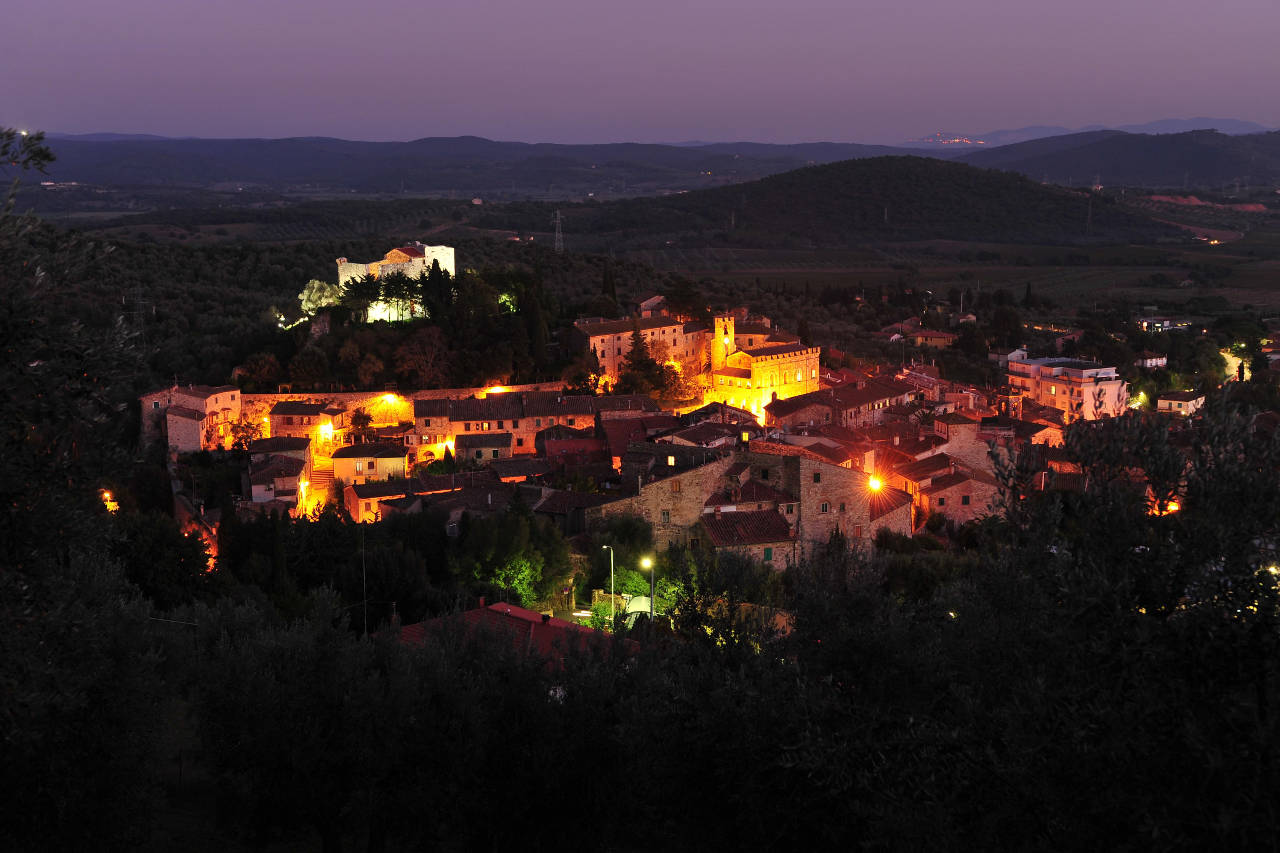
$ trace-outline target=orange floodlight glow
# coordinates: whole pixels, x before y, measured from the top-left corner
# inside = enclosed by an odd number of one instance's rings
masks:
[[[882,489],[884,484],[882,479],[876,476],[870,476],[867,483],[869,489],[874,492],[878,492]]]

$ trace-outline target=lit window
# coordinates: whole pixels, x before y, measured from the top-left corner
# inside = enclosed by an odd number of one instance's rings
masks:
[[[675,467],[676,463],[676,459],[674,455],[669,455],[667,458],[667,467]]]

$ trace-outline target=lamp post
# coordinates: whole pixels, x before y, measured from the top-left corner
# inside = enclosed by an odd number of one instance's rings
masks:
[[[653,559],[647,556],[640,559],[640,566],[644,569],[649,570],[651,578],[650,605],[650,624],[653,624],[655,616],[655,606],[654,602],[655,592],[655,577],[656,573],[653,569]]]
[[[613,626],[616,620],[616,612],[615,614],[616,603],[614,587],[614,552],[611,545],[604,545],[601,550],[608,550],[610,555],[610,566],[611,622],[611,630],[614,630]]]

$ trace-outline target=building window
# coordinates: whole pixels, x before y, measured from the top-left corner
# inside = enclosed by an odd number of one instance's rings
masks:
[[[496,428],[499,430],[502,430],[504,425],[504,421],[498,419]]]
[[[493,451],[492,449],[492,458],[496,459],[499,458],[499,451],[498,449],[494,449]]]
[[[769,469],[761,469],[760,476],[761,480],[769,480]]]
[[[573,418],[568,418],[567,421],[567,425],[571,427],[575,425],[575,419]]]
[[[821,472],[813,472],[813,482],[816,484],[821,483]]]
[[[464,431],[468,431],[467,432],[471,431],[471,426],[470,422],[466,422],[465,424],[464,422]]]
[[[368,463],[368,468],[366,469],[370,472],[376,471],[376,460],[370,459]]]
[[[483,457],[483,451],[481,450],[476,450],[475,453],[475,458],[480,461]]]
[[[511,425],[512,429],[518,429],[519,427],[519,421],[517,420],[513,420]]]
[[[942,507],[946,505],[946,497],[939,497],[937,501],[937,506]]]
[[[356,473],[362,473],[364,469],[364,463],[361,461],[355,461],[355,469]]]
[[[371,501],[364,501],[364,512],[371,512]]]
[[[671,486],[671,490],[672,494],[679,494],[681,490],[681,482],[677,479],[672,481]]]
[[[961,495],[961,501],[962,505],[966,506],[970,505],[971,499],[971,495]]]
[[[287,416],[285,419],[285,424],[288,425],[292,425],[294,424],[294,420],[292,416]]]
[[[794,514],[794,504],[786,504],[786,515],[790,515]]]
[[[689,541],[689,547],[694,550],[698,549],[700,543],[698,538],[691,538]]]
[[[516,446],[518,447],[522,447],[524,446],[523,442],[523,438],[517,438],[516,441]]]
[[[674,455],[667,455],[667,467],[675,467],[676,463],[676,459]]]
[[[153,400],[152,406],[153,404],[153,409],[157,410],[160,409],[160,403],[158,400],[154,401]]]
[[[772,561],[773,557],[773,551],[772,547],[764,547],[764,561],[768,562]]]
[[[820,506],[820,513],[829,513],[829,502],[822,502]]]
[[[839,505],[839,512],[843,514],[846,510],[846,505],[843,501]]]
[[[670,524],[670,510],[661,510],[661,524]]]
[[[542,424],[541,418],[536,418],[535,421],[535,428],[540,428]]]
[[[491,428],[489,422],[483,422],[481,426],[482,431],[487,431]]]

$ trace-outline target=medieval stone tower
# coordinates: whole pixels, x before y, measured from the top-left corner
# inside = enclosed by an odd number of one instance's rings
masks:
[[[735,351],[735,321],[733,315],[716,317],[714,321],[714,334],[711,344],[711,370],[723,369],[727,364],[727,357]]]

